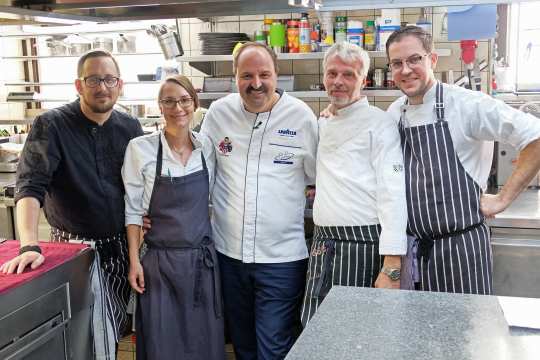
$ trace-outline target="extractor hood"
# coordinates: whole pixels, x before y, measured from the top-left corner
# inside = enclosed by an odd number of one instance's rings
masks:
[[[316,2],[321,5],[320,10],[325,11],[360,9],[409,7],[444,6],[495,3],[506,3],[532,1],[534,0],[392,0],[316,0],[312,1],[268,0],[0,0],[0,11],[20,14],[24,11],[51,18],[66,19],[85,21],[113,21],[176,18],[204,18],[214,16],[247,15],[281,13],[301,13],[305,8],[288,5],[290,4],[308,4]]]

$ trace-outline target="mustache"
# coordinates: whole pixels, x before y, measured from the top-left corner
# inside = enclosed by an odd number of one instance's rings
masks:
[[[251,93],[253,91],[260,91],[267,92],[268,89],[267,88],[265,85],[261,84],[261,86],[257,88],[252,87],[251,85],[247,88],[246,92],[249,93]]]

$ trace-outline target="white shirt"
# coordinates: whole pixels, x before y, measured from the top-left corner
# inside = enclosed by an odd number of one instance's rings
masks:
[[[304,229],[305,185],[314,184],[315,176],[317,137],[318,132],[316,119],[310,107],[284,92],[270,112],[254,114],[246,111],[239,94],[231,94],[212,103],[205,117],[201,131],[210,137],[216,149],[216,180],[212,198],[214,209],[212,221],[216,249],[227,256],[249,263],[271,263],[296,261],[308,257]]]
[[[468,90],[454,85],[443,84],[444,110],[445,116],[456,153],[464,168],[480,187],[485,190],[491,167],[493,156],[493,141],[497,141],[510,144],[520,151],[527,145],[540,137],[540,120],[529,114],[524,113],[511,107],[503,102],[481,92]],[[424,95],[423,104],[417,105],[404,105],[406,97],[404,96],[398,99],[389,107],[388,112],[397,123],[400,117],[405,108],[404,123],[406,127],[419,126],[436,122],[435,101],[435,85],[430,90]]]
[[[199,171],[203,169],[201,154],[202,150],[208,170],[210,190],[214,181],[215,157],[214,149],[210,141],[206,136],[190,131],[191,138],[194,148],[186,166],[176,160],[164,135],[164,131],[157,131],[151,134],[132,139],[129,143],[126,150],[122,173],[125,190],[125,222],[126,226],[130,224],[142,225],[142,216],[148,212],[149,205],[156,174],[156,164],[159,138],[161,138],[162,146],[162,176],[175,177],[181,177]]]
[[[394,121],[383,111],[370,105],[364,97],[356,102],[338,111],[337,115],[326,119],[322,117],[319,121],[320,137],[317,158],[316,194],[313,211],[314,223],[320,226],[359,226],[381,224],[382,229],[379,241],[379,251],[381,255],[401,255],[406,253],[406,236],[407,214],[403,160],[398,129]]]

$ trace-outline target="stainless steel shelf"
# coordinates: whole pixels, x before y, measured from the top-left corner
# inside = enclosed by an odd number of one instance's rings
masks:
[[[138,27],[122,29],[112,29],[90,31],[77,29],[73,26],[69,27],[69,32],[64,32],[58,30],[63,30],[58,27],[54,27],[54,31],[47,32],[33,33],[23,33],[19,32],[5,33],[1,34],[0,37],[13,38],[25,39],[29,38],[42,37],[49,37],[55,35],[87,34],[121,34],[126,33],[146,31],[151,26],[145,27]]]
[[[373,97],[398,97],[403,95],[401,91],[396,89],[364,89],[362,92],[363,95]],[[312,99],[321,98],[326,98],[327,95],[325,91],[292,91],[287,93],[292,96],[299,98],[314,98]],[[209,92],[205,93],[198,93],[199,99],[204,100],[212,100],[221,98],[231,93],[229,92]],[[17,100],[17,102],[67,102],[72,100],[64,98],[38,98],[30,100]],[[155,98],[119,98],[119,101],[155,101]]]
[[[64,86],[69,85],[73,85],[74,81],[72,82],[22,82],[4,83],[4,86],[20,86],[24,87],[31,86],[55,86],[62,85]],[[124,81],[124,85],[146,85],[159,84],[162,82],[158,80],[154,81]]]
[[[79,55],[55,55],[57,56],[49,55],[44,55],[42,56],[9,56],[3,57],[3,59],[14,60],[32,60],[52,58],[52,59],[61,58],[78,58],[81,56]],[[114,56],[127,56],[148,55],[162,55],[162,52],[142,52],[140,53],[113,53]]]
[[[179,62],[201,62],[224,61],[232,61],[232,55],[198,55],[196,56],[183,56],[175,58]],[[312,53],[278,53],[276,57],[280,60],[302,60],[319,59],[323,59],[325,52],[314,52]],[[386,53],[383,51],[368,51],[370,57],[377,58],[382,58],[386,57]],[[435,49],[434,51],[440,56],[450,56],[452,52],[450,49]]]

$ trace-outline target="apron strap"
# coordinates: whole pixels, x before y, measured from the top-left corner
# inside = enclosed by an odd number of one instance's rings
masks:
[[[436,87],[436,99],[435,108],[438,121],[443,121],[445,116],[444,114],[444,110],[443,89],[443,85],[439,82],[437,82]]]
[[[209,269],[212,271],[214,299],[214,311],[217,318],[220,318],[222,314],[222,308],[221,300],[219,296],[220,292],[218,287],[220,286],[217,266],[218,262],[215,252],[211,248],[213,245],[209,237],[205,237],[201,243],[198,252],[198,256],[196,264],[196,271],[194,279],[194,307],[198,307],[201,305],[202,279],[203,266]]]
[[[332,285],[332,261],[334,257],[335,249],[335,240],[329,239],[323,241],[323,243],[326,251],[323,256],[323,261],[324,263],[322,267],[320,276],[315,286],[314,291],[314,296],[320,296],[323,289],[329,289]]]

